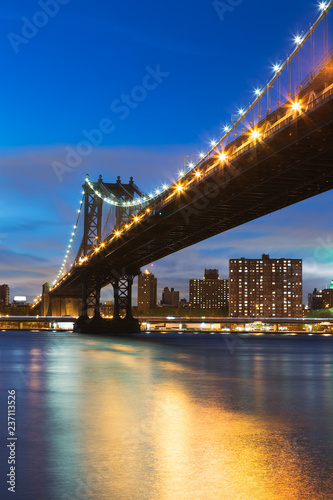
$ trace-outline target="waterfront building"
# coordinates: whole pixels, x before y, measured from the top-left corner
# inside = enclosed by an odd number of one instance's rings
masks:
[[[114,310],[113,303],[112,301],[106,301],[105,303],[101,305],[101,314],[105,316],[110,316],[112,315]]]
[[[220,279],[219,276],[218,270],[214,269],[205,269],[205,274],[203,279],[190,279],[189,288],[190,302],[191,308],[204,309],[219,309],[228,307],[229,293],[228,279]]]
[[[9,304],[10,293],[9,286],[6,284],[2,284],[4,285],[0,285],[0,305],[3,306],[8,306]]]
[[[168,287],[165,287],[162,293],[162,299],[161,304],[164,305],[175,307],[179,307],[179,303],[180,301],[179,296],[180,292],[179,291],[175,291],[172,287],[170,291]]]
[[[155,308],[157,303],[157,279],[148,269],[141,273],[138,277],[138,311],[149,311],[149,309]]]
[[[267,255],[263,254],[261,259],[230,259],[229,264],[229,316],[234,317],[303,317],[302,294],[302,260],[296,259],[272,259]]]
[[[322,291],[323,303],[323,308],[333,308],[333,287],[331,283],[331,288],[327,289],[325,289]]]
[[[313,292],[308,294],[308,306],[310,310],[315,310],[322,309],[323,307],[323,294],[322,290],[318,291],[315,287]]]

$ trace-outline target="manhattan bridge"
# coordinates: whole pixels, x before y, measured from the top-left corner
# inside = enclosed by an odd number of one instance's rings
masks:
[[[285,60],[274,65],[270,78],[263,86],[254,90],[254,98],[246,108],[238,110],[218,141],[212,142],[209,150],[201,156],[196,164],[190,163],[172,185],[165,185],[151,193],[146,193],[136,185],[132,177],[126,183],[119,177],[113,182],[100,176],[95,181],[86,176],[83,186],[83,196],[65,257],[56,279],[52,285],[44,284],[42,293],[35,301],[34,308],[43,316],[78,315],[74,329],[79,332],[139,332],[139,323],[132,315],[132,284],[141,267],[217,234],[329,190],[333,188],[333,48],[330,42],[330,18],[333,1],[319,3],[319,14],[304,33],[295,35],[290,53]],[[100,316],[100,290],[111,283],[114,290],[114,313],[112,321]]]

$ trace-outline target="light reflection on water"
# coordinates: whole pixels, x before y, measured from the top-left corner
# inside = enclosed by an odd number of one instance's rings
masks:
[[[248,337],[231,353],[224,338],[218,335],[154,334],[140,338],[103,339],[98,337],[51,333],[36,334],[18,333],[0,335],[1,391],[16,388],[19,405],[17,416],[18,428],[18,499],[68,500],[73,499],[133,499],[172,500],[176,499],[275,500],[295,499],[316,500],[333,498],[333,417],[333,343],[331,339],[300,337]],[[0,494],[4,491],[4,478],[0,476]],[[1,470],[6,470],[1,449]]]

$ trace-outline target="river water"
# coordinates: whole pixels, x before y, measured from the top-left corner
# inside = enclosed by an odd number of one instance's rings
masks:
[[[58,332],[0,332],[0,498],[22,500],[110,500],[202,500],[308,500],[333,499],[333,336],[232,336],[228,335],[161,333],[109,338]],[[16,390],[15,469],[15,494],[8,491],[9,456],[7,420],[8,390]]]

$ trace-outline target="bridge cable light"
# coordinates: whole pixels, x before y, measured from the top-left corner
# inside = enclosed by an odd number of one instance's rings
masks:
[[[297,46],[301,44],[303,40],[301,36],[297,35],[294,37],[294,41]]]
[[[319,8],[322,12],[326,10],[328,6],[329,5],[325,2],[321,2],[318,7],[319,7]]]

